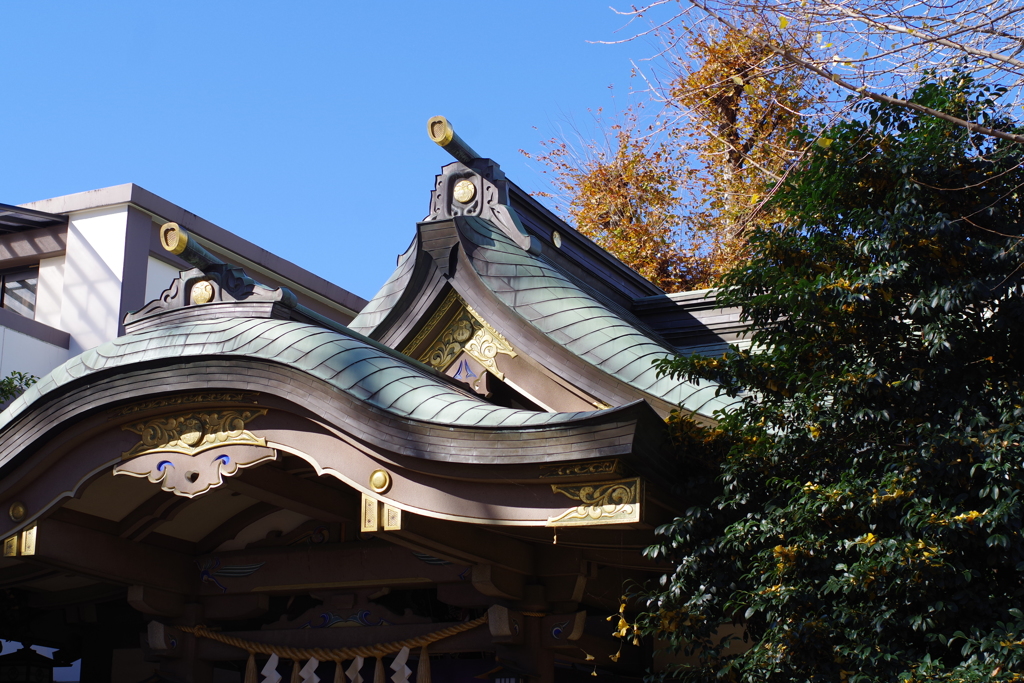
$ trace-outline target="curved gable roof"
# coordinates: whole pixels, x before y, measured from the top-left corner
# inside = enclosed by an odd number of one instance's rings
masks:
[[[450,221],[425,222],[418,225],[419,237],[386,284],[352,324],[361,333],[399,346],[408,333],[424,322],[414,318],[431,307],[419,299],[438,296],[442,289],[434,280],[447,281],[466,301],[472,298],[465,286],[473,286],[462,273],[442,277],[439,266],[428,266],[431,272],[417,270],[415,263],[449,262],[448,248],[430,250],[430,244],[459,243],[472,268],[471,279],[480,283],[510,315],[597,371],[611,377],[598,383],[616,380],[630,387],[627,395],[653,397],[664,405],[677,406],[710,418],[716,411],[727,408],[734,400],[718,394],[717,385],[658,377],[652,362],[677,352],[633,316],[589,291],[542,254],[525,251],[503,229],[480,217],[460,216]],[[448,241],[435,238],[440,231],[452,235]],[[579,372],[563,367],[566,379]],[[544,365],[558,371],[543,359],[538,359]],[[530,356],[529,347],[519,350]]]
[[[717,395],[717,387],[709,383],[694,383],[658,376],[653,361],[675,354],[675,350],[654,340],[565,276],[543,257],[525,251],[489,222],[479,218],[466,218],[457,222],[466,252],[482,282],[507,306],[552,340],[589,363],[639,390],[668,402],[707,416],[731,403],[732,399]]]
[[[292,321],[244,318],[204,320],[191,323],[160,327],[119,338],[88,351],[60,366],[19,397],[0,416],[0,429],[4,429],[35,402],[73,382],[103,372],[143,362],[231,356],[269,361],[289,366],[319,379],[357,400],[397,416],[423,422],[461,427],[524,428],[557,425],[597,416],[601,411],[577,413],[546,413],[512,409],[493,405],[425,373],[398,358],[355,338],[311,324]]]

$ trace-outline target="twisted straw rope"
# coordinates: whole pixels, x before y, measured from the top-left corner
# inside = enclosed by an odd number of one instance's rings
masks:
[[[485,614],[480,618],[410,639],[375,645],[328,649],[318,648],[306,648],[280,647],[263,643],[249,641],[220,633],[209,631],[205,626],[187,627],[176,627],[183,631],[193,634],[197,637],[212,639],[238,648],[253,654],[257,653],[266,655],[275,654],[281,659],[304,660],[315,657],[318,661],[332,661],[339,662],[359,657],[379,657],[398,652],[406,647],[412,649],[428,645],[445,638],[473,629],[487,622],[489,616]]]

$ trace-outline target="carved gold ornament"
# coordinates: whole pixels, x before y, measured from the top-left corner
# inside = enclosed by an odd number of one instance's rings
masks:
[[[209,449],[231,444],[266,446],[266,440],[256,436],[245,428],[248,422],[267,413],[267,409],[247,409],[243,410],[200,411],[161,417],[125,425],[122,429],[140,435],[142,441],[122,455],[126,460],[155,452],[174,452],[190,455],[194,455]]]
[[[495,358],[500,353],[513,357],[517,355],[506,339],[485,321],[470,307],[466,306],[467,310],[481,326],[475,332],[473,336],[465,345],[463,350],[476,360],[499,379],[504,379],[503,373],[498,370]]]
[[[640,505],[643,485],[638,477],[610,482],[578,485],[551,485],[553,493],[560,493],[574,500],[580,501],[580,505],[569,509],[559,515],[549,518],[546,526],[581,526],[634,523],[640,522]]]
[[[495,359],[498,354],[504,354],[514,358],[517,354],[509,342],[452,290],[410,344],[406,345],[403,352],[410,355],[416,351],[443,320],[452,316],[452,307],[458,307],[453,318],[418,359],[440,371],[445,371],[463,350],[499,379],[504,380],[504,375],[499,369]]]
[[[192,301],[196,304],[204,304],[209,302],[213,297],[213,288],[211,283],[205,279],[201,281],[197,282],[192,286],[191,293]]]
[[[191,455],[180,452],[156,452],[136,457],[120,464],[114,468],[113,475],[125,475],[148,479],[151,483],[160,483],[162,489],[176,495],[190,498],[201,494],[223,483],[223,477],[233,475],[243,468],[276,458],[276,451],[264,446],[244,445],[232,445]]]
[[[214,402],[228,403],[255,402],[256,393],[236,392],[211,392],[205,393],[180,394],[132,404],[121,409],[116,415],[124,416],[152,409],[175,406]]]
[[[476,193],[476,188],[472,181],[465,179],[461,179],[454,185],[453,196],[455,200],[463,204],[470,202],[474,197]]]
[[[568,477],[592,475],[612,475],[621,474],[621,468],[618,460],[603,460],[598,461],[541,466],[541,477]]]

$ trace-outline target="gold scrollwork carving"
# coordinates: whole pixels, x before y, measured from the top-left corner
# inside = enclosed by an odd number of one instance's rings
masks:
[[[608,482],[576,485],[550,485],[553,492],[562,494],[574,500],[580,501],[580,505],[548,519],[547,526],[580,526],[636,523],[640,521],[640,509],[642,493],[642,484],[639,477]]]
[[[514,358],[517,354],[507,339],[491,326],[471,307],[467,304],[452,290],[411,343],[406,345],[404,353],[413,354],[442,320],[450,316],[453,305],[458,307],[455,317],[420,356],[419,360],[441,371],[445,371],[463,350],[499,379],[504,379],[504,375],[497,366],[496,357],[500,353]]]
[[[236,392],[212,392],[208,393],[200,393],[182,394],[136,403],[123,407],[116,415],[124,416],[147,410],[173,406],[212,402],[239,403],[248,401],[255,402],[256,393]]]
[[[453,305],[457,303],[461,304],[461,300],[453,289],[450,291],[437,310],[422,328],[412,342],[408,343],[402,352],[410,356],[415,350],[433,330],[440,320],[446,315]]]
[[[142,440],[123,455],[124,460],[155,452],[172,452],[193,455],[209,449],[231,444],[267,446],[265,439],[256,436],[246,429],[246,424],[255,418],[266,414],[268,409],[256,409],[195,412],[154,418],[146,421],[127,424],[121,429],[137,433]]]
[[[595,475],[614,475],[622,473],[619,460],[603,460],[598,461],[541,466],[541,478],[556,477],[565,477]]]
[[[499,353],[513,357],[517,355],[509,342],[470,307],[466,305],[467,312],[471,315],[478,326],[473,336],[464,346],[465,352],[476,360],[499,379],[504,379],[504,374],[497,368],[496,357]]]
[[[463,348],[473,337],[476,330],[475,321],[464,311],[461,316],[449,325],[425,357],[420,360],[428,363],[433,367],[442,371],[447,368],[458,355]]]

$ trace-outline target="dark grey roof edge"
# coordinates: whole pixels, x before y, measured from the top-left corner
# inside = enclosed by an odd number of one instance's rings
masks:
[[[652,297],[663,293],[660,289],[596,244],[595,242],[562,220],[535,198],[509,180],[509,198],[512,208],[517,210],[524,209],[533,213],[551,228],[560,232],[563,240],[567,238],[576,242],[578,247],[590,258],[616,271],[618,275],[640,291],[645,291]],[[551,243],[548,235],[535,235],[544,238],[546,248]],[[529,232],[531,227],[524,222]],[[631,298],[636,298],[631,294],[626,294]],[[589,264],[578,264],[585,267]],[[530,234],[536,234],[535,230]]]

